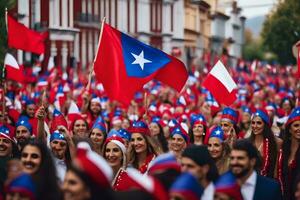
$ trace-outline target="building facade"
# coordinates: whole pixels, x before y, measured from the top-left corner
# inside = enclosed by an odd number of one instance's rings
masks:
[[[179,58],[189,65],[189,61],[194,58],[201,57],[203,53],[211,49],[215,52],[220,53],[220,49],[226,40],[225,29],[222,20],[228,21],[229,17],[222,13],[215,12],[211,12],[211,6],[209,1],[185,0],[18,0],[16,7],[9,12],[15,18],[29,28],[39,31],[49,31],[49,37],[46,43],[47,47],[44,57],[44,66],[48,63],[49,57],[54,57],[56,66],[61,66],[64,70],[70,66],[82,69],[88,69],[92,64],[97,50],[101,23],[102,19],[105,17],[107,23],[141,41],[158,48]],[[32,60],[32,54],[18,50],[17,57],[20,64]],[[230,52],[237,56],[241,55],[239,51],[243,41],[242,37],[235,41],[240,45],[232,46]],[[232,37],[240,36],[236,31],[229,31]],[[239,18],[240,13],[235,10],[232,14]],[[230,20],[234,25],[237,21]]]

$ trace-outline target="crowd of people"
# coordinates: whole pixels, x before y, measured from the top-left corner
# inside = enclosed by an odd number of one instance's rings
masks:
[[[170,88],[154,80],[135,95],[130,105],[125,106],[108,98],[99,80],[88,81],[88,77],[81,74],[76,79],[70,72],[68,77],[57,67],[39,74],[30,74],[22,85],[11,81],[6,82],[1,94],[2,108],[0,118],[0,183],[1,199],[44,200],[132,199],[179,200],[258,200],[273,199],[300,200],[300,105],[298,101],[300,94],[300,85],[292,67],[282,67],[259,63],[251,70],[250,63],[240,63],[233,68],[228,69],[238,85],[238,98],[232,106],[219,105],[208,90],[200,85],[211,68],[207,63],[200,68],[193,68],[184,90],[179,94]]]

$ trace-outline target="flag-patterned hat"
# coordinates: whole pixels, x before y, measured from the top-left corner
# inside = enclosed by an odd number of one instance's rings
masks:
[[[61,112],[55,108],[53,112],[53,119],[51,124],[50,131],[52,132],[58,129],[56,128],[59,126],[65,126],[63,127],[68,128],[68,126],[67,122],[65,118]]]
[[[203,187],[199,184],[197,179],[192,175],[189,173],[183,173],[183,174],[179,176],[171,187],[170,190],[171,195],[174,194],[174,195],[178,195],[181,197],[185,197],[185,199],[194,200],[199,200],[204,191]]]
[[[237,200],[241,200],[243,199],[241,194],[240,187],[237,183],[236,181],[236,177],[235,177],[230,170],[219,177],[218,179],[215,183],[215,192],[218,193],[224,193],[231,197],[233,199]]]
[[[261,109],[257,109],[255,112],[254,114],[253,112],[253,117],[257,116],[260,117],[269,127],[271,124],[270,119],[266,111],[265,111]]]
[[[0,137],[3,137],[8,139],[12,141],[12,142],[16,142],[14,140],[14,131],[12,126],[11,129],[5,125],[1,125],[0,128]]]
[[[153,177],[147,175],[143,175],[137,170],[133,168],[127,168],[127,170],[125,171],[121,171],[123,172],[118,175],[117,185],[114,185],[115,188],[116,186],[118,191],[125,191],[136,190],[134,189],[145,191],[150,194],[153,198],[155,200],[169,200],[168,195],[161,183]]]
[[[58,131],[57,130],[53,132],[50,137],[50,142],[52,142],[54,140],[62,140],[66,141],[66,140],[65,136]]]
[[[85,173],[96,183],[101,187],[105,188],[109,188],[113,177],[113,172],[111,168],[105,160],[105,159],[96,153],[92,151],[88,143],[84,142],[80,142],[77,147],[77,154],[76,161],[78,162],[75,162],[80,169]]]
[[[31,134],[32,134],[32,126],[29,121],[28,117],[27,117],[23,115],[22,114],[19,118],[17,124],[16,122],[16,127],[21,126],[22,126],[26,127]]]
[[[30,200],[35,200],[36,198],[36,187],[32,178],[29,174],[22,174],[19,176],[11,181],[6,190],[7,190],[7,193],[19,193],[26,196],[30,198]]]
[[[220,126],[217,126],[213,128],[210,132],[209,138],[216,137],[214,138],[218,138],[221,142],[223,142],[225,138],[224,137],[224,132]]]
[[[227,107],[223,109],[222,113],[221,120],[227,120],[231,122],[233,124],[237,124],[238,120],[238,113],[233,109],[229,107]]]
[[[184,139],[187,144],[189,144],[190,140],[190,138],[188,134],[188,128],[186,124],[184,123],[180,123],[182,124],[178,124],[173,130],[171,134],[171,138],[172,137],[177,134],[181,135]]]
[[[190,122],[192,127],[197,124],[202,124],[206,127],[207,125],[205,117],[201,114],[192,114],[190,118]]]
[[[171,169],[175,169],[176,171],[181,172],[181,167],[179,163],[178,163],[176,158],[174,154],[170,152],[168,153],[162,154],[157,157],[151,162],[148,170],[148,174],[153,174],[158,171]]]
[[[130,133],[142,133],[140,134],[150,135],[150,132],[147,124],[143,121],[134,121],[131,126],[128,130]]]
[[[295,121],[300,120],[300,107],[296,107],[289,116],[287,121],[286,123],[286,127],[288,126]]]

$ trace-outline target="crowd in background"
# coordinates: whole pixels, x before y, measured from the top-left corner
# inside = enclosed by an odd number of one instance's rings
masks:
[[[201,84],[211,67],[207,62],[203,66],[192,67],[189,78],[183,92],[179,94],[170,88],[154,80],[147,84],[141,91],[137,92],[129,106],[125,106],[109,99],[100,82],[93,80],[89,83],[88,76],[82,73],[75,76],[71,72],[63,73],[59,67],[41,73],[29,72],[24,84],[8,81],[1,94],[2,107],[0,118],[0,183],[2,199],[73,199],[182,199],[225,200],[300,199],[300,109],[298,101],[300,95],[299,82],[294,69],[290,66],[275,66],[257,62],[253,68],[253,63],[240,62],[237,66],[227,68],[238,85],[238,99],[233,105],[226,107],[218,104],[210,93]]]

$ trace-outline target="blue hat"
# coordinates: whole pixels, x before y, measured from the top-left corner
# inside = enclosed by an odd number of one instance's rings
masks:
[[[300,120],[300,106],[298,107],[297,107],[294,109],[293,110],[291,114],[290,114],[286,123],[286,127],[290,125],[291,123],[295,121]]]
[[[257,109],[253,115],[253,117],[257,116],[260,117],[269,127],[271,124],[270,119],[266,111],[264,111],[261,109]]]
[[[222,113],[221,120],[228,120],[233,124],[237,124],[238,120],[238,114],[234,109],[227,107],[223,109]]]
[[[59,131],[55,131],[51,134],[50,138],[50,142],[52,142],[54,140],[62,140],[66,141],[66,139],[63,134],[62,135]]]
[[[190,118],[190,120],[192,127],[197,123],[203,124],[206,128],[207,125],[205,117],[201,114],[192,114]]]
[[[139,133],[143,134],[150,135],[150,132],[147,124],[143,121],[135,121],[131,124],[133,125],[127,130],[131,133]]]
[[[209,138],[215,137],[221,140],[221,142],[223,142],[225,138],[224,137],[224,132],[220,126],[216,126],[216,127],[212,129],[210,133]]]
[[[240,187],[237,183],[236,178],[230,170],[219,177],[217,181],[215,183],[215,192],[217,193],[219,193],[217,192],[226,194],[229,196],[233,199],[237,200],[241,200],[243,199],[240,191]]]
[[[3,125],[1,125],[0,128],[0,136],[2,136],[12,141],[13,142],[15,142],[13,138],[14,138],[14,131],[10,130],[7,126]]]
[[[244,106],[241,107],[242,111],[242,112],[247,113],[249,113],[251,116],[252,113],[249,107],[248,107],[244,105]]]
[[[198,183],[198,181],[194,176],[189,173],[183,173],[183,174],[179,176],[171,187],[170,189],[170,193],[173,194],[178,194],[181,196],[183,196],[190,200],[198,200],[200,199],[202,195],[204,190],[202,186]]]
[[[107,131],[106,127],[105,122],[101,116],[99,116],[94,123],[92,127],[92,129],[97,128],[103,132],[103,133],[107,133]]]
[[[7,192],[10,193],[20,193],[24,195],[26,195],[26,197],[28,197],[32,200],[36,199],[36,187],[32,178],[29,174],[22,174],[19,176],[11,181],[7,188]]]
[[[190,140],[190,138],[187,131],[185,130],[184,129],[181,125],[182,124],[178,124],[173,130],[171,134],[171,138],[172,137],[177,134],[178,134],[183,137],[186,143],[189,144]]]
[[[21,126],[23,126],[27,128],[30,133],[32,133],[32,126],[29,121],[29,118],[23,115],[21,115],[18,120],[16,124],[16,127]]]
[[[131,140],[131,133],[129,132],[125,129],[120,129],[117,131],[120,137],[129,141]]]

